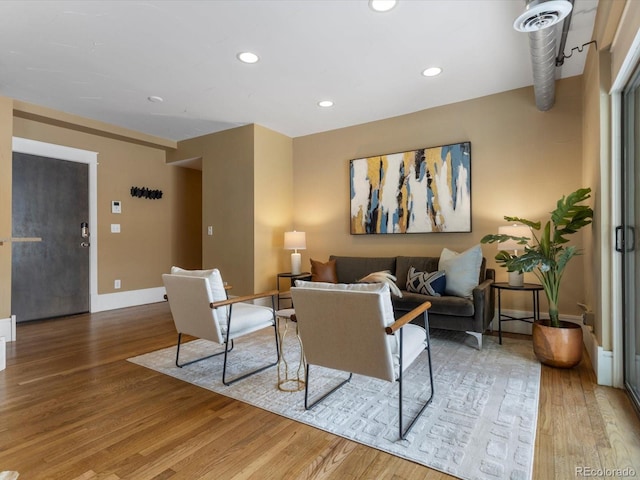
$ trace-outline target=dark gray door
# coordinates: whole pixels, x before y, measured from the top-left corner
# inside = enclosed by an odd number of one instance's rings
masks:
[[[42,237],[42,242],[23,243],[17,242],[12,244],[12,312],[18,322],[80,313],[89,311],[89,239],[81,237],[81,224],[88,221],[88,164],[80,163],[13,152],[12,219],[12,237]]]

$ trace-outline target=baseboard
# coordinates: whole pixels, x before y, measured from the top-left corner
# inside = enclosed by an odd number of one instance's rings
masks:
[[[16,318],[13,314],[10,318],[0,319],[0,337],[5,337],[5,342],[16,341]]]
[[[164,287],[157,287],[155,288],[145,289],[98,295],[93,295],[91,299],[91,313],[117,309],[160,302],[164,300],[164,295],[166,292]]]

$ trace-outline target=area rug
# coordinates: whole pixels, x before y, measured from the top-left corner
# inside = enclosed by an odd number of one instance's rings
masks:
[[[539,396],[540,366],[533,354],[530,341],[508,338],[500,346],[495,337],[485,337],[482,350],[473,349],[471,338],[463,333],[433,330],[431,334],[435,397],[405,440],[398,440],[398,384],[357,375],[346,385],[310,411],[304,410],[304,392],[282,392],[276,388],[277,371],[274,367],[228,387],[221,383],[222,355],[180,369],[175,366],[175,346],[128,359],[134,363],[263,409],[409,460],[462,479],[531,480]],[[230,358],[227,378],[233,378],[234,373],[246,371],[275,358],[273,332],[267,329],[238,340]],[[428,356],[424,351],[405,374],[404,389],[406,423],[429,393]],[[344,373],[313,367],[312,394],[324,392],[345,377]],[[181,346],[181,360],[199,358],[220,349],[219,345],[203,340],[195,340]],[[297,342],[287,342],[283,348],[291,366],[299,352]]]

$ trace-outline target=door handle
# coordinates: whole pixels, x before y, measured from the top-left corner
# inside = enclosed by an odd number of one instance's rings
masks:
[[[631,226],[623,227],[625,226],[617,226],[615,230],[615,250],[622,253],[627,252],[631,252],[635,250],[635,228]],[[625,232],[628,232],[628,235],[625,235]]]

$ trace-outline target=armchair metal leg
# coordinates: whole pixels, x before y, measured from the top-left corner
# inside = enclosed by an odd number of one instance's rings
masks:
[[[347,383],[352,379],[353,373],[350,373],[348,378],[326,393],[318,399],[309,405],[308,401],[309,385],[309,374],[310,366],[308,363],[306,367],[305,382],[305,409],[308,410],[312,408]]]
[[[231,380],[226,380],[227,356],[227,351],[226,347],[227,343],[225,343],[225,349],[224,354],[223,372],[222,381],[225,386],[228,386],[250,376],[265,370],[276,365],[277,365],[277,360],[280,356],[278,340],[277,331],[277,324],[275,321],[275,312],[274,314],[274,327],[276,350],[276,361],[252,371],[235,378]],[[228,328],[227,332],[231,330]],[[231,340],[231,341],[233,345],[233,340]]]
[[[430,338],[427,313],[425,312],[423,316],[426,335],[426,349],[428,354],[430,383],[430,395],[429,397],[420,410],[414,417],[405,430],[403,428],[403,417],[402,413],[403,397],[403,383],[402,379],[403,367],[402,362],[403,354],[402,329],[400,329],[400,349],[399,384],[399,433],[400,439],[404,440],[415,424],[418,419],[432,401],[434,394],[433,371],[432,366]]]
[[[176,358],[175,363],[177,367],[181,368],[188,365],[220,355],[227,352],[227,345],[225,343],[225,351],[217,353],[203,357],[187,362],[180,364],[179,361],[179,355],[180,351],[181,339],[182,334],[180,332],[178,335],[177,347]],[[231,347],[228,351],[232,351],[234,346],[233,341],[231,343]]]

